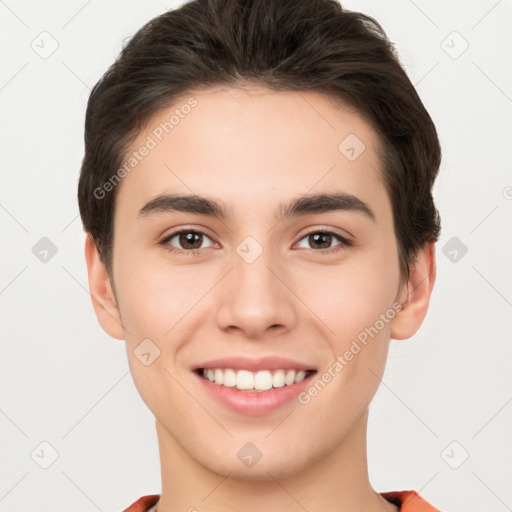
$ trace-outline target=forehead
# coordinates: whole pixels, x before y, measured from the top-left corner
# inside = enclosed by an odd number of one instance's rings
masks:
[[[117,201],[130,204],[131,210],[142,207],[151,198],[166,192],[208,195],[220,198],[229,206],[249,208],[254,205],[253,212],[272,199],[283,202],[292,195],[339,190],[367,199],[383,193],[382,173],[378,153],[380,141],[376,132],[355,110],[337,99],[317,92],[303,91],[273,91],[263,87],[237,88],[229,87],[193,91],[177,99],[173,105],[156,113],[148,122],[125,156],[124,163],[131,159],[132,164],[121,183]]]

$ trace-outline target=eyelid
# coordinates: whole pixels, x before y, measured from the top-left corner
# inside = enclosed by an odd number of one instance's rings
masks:
[[[345,230],[340,230],[336,228],[325,226],[319,225],[321,226],[315,226],[309,230],[305,233],[301,235],[301,239],[308,235],[316,233],[323,233],[334,234],[347,241],[348,242],[352,242],[354,237],[350,233]]]
[[[159,233],[163,233],[159,235],[158,234],[158,238],[167,238],[168,236],[175,235],[184,231],[196,232],[204,234],[212,238],[213,235],[209,234],[210,230],[207,228],[200,225],[192,225],[190,226],[186,225],[182,226],[182,225],[175,226],[169,227]],[[166,236],[165,233],[169,233]]]

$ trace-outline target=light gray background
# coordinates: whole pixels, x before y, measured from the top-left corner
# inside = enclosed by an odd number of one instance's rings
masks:
[[[2,231],[0,278],[1,331],[0,382],[0,511],[120,511],[143,494],[160,493],[159,461],[153,417],[138,395],[129,372],[124,344],[107,336],[97,324],[89,296],[83,248],[84,238],[76,201],[77,178],[83,151],[83,125],[86,101],[91,88],[119,53],[123,41],[151,18],[174,6],[175,2],[145,1],[53,0],[44,2],[0,1],[1,98],[1,173],[0,220]],[[343,5],[375,16],[395,43],[408,73],[437,126],[445,157],[434,194],[442,216],[443,234],[437,248],[438,276],[427,318],[417,335],[406,341],[392,341],[385,376],[371,407],[369,434],[370,479],[377,491],[414,489],[443,511],[485,512],[512,510],[512,446],[511,319],[512,107],[512,5],[511,1],[349,0]],[[58,251],[44,263],[32,251],[42,237],[49,238]],[[463,256],[460,243],[469,249]]]

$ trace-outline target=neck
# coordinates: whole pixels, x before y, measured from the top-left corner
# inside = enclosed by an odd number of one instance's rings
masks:
[[[199,464],[189,456],[157,419],[156,423],[161,463],[162,487],[161,497],[157,508],[157,512],[173,512],[178,510],[204,512],[216,512],[239,509],[242,503],[244,512],[288,512],[300,510],[330,512],[351,511],[355,510],[369,512],[397,512],[397,507],[388,502],[372,489],[368,477],[366,450],[366,431],[368,415],[366,410],[349,433],[338,446],[329,453],[315,457],[305,469],[285,478],[275,479],[270,472],[265,480],[245,480],[230,478],[228,474],[218,474]]]

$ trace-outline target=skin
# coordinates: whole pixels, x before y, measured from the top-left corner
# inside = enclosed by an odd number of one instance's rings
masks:
[[[277,92],[249,86],[243,88],[209,89],[191,93],[168,109],[158,112],[132,146],[138,149],[155,128],[192,95],[199,103],[121,182],[116,201],[112,277],[106,272],[90,234],[86,242],[86,258],[93,304],[100,324],[111,337],[125,340],[132,376],[144,401],[155,416],[161,461],[162,489],[158,512],[168,512],[196,507],[200,512],[238,510],[242,502],[244,511],[392,511],[398,509],[372,489],[368,478],[366,440],[368,409],[384,371],[390,338],[407,339],[417,331],[425,316],[435,278],[434,243],[419,251],[408,282],[400,288],[399,262],[390,201],[382,180],[378,134],[352,108],[317,92]],[[370,326],[398,300],[404,307],[306,406],[294,400],[268,415],[249,416],[234,412],[210,397],[190,369],[203,361],[224,356],[243,355],[251,357],[277,355],[309,363],[323,374],[365,328]],[[312,192],[349,192],[367,203],[375,214],[375,221],[357,211],[339,211],[279,220],[278,204]],[[222,201],[232,214],[226,221],[191,213],[163,212],[140,219],[137,212],[154,197],[169,192],[204,195]],[[201,251],[195,255],[184,254],[190,247],[173,238],[172,245],[182,253],[173,253],[160,240],[183,227],[208,233],[196,245]],[[367,148],[355,161],[349,161],[337,148],[348,134],[356,134]],[[147,337],[159,348],[160,356],[149,366],[142,365],[133,350]],[[355,243],[345,248],[334,236],[323,255],[307,233],[337,232]],[[262,254],[249,265],[235,250],[250,235],[264,248]],[[249,441],[264,454],[257,464],[247,469],[235,455]]]

